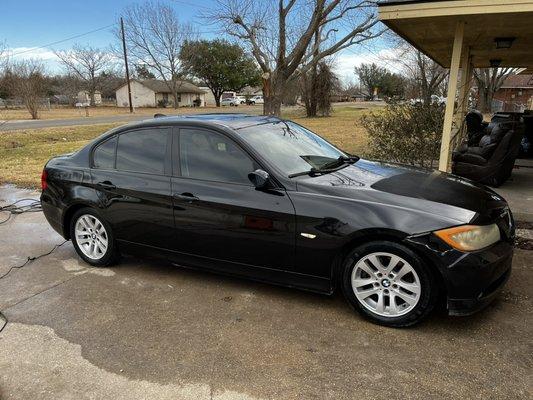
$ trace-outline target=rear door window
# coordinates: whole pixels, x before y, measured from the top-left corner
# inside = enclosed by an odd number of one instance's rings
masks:
[[[128,132],[119,135],[117,150],[116,169],[126,171],[156,174],[164,174],[165,170],[165,158],[167,150],[168,129],[160,129],[155,128],[151,129],[145,129]]]
[[[108,169],[114,169],[115,159],[115,151],[117,139],[116,135],[97,146],[94,151],[93,156],[93,164],[95,168]]]

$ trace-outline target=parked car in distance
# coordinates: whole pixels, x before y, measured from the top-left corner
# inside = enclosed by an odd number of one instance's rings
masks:
[[[220,105],[223,106],[237,106],[241,103],[240,102],[237,98],[223,98],[222,100],[221,98]]]
[[[238,100],[239,104],[246,104],[246,97],[244,96],[236,96],[235,99]]]
[[[50,159],[42,172],[42,209],[51,226],[65,238],[71,240],[76,251],[85,262],[95,266],[112,265],[121,253],[160,255],[178,264],[328,294],[340,289],[351,306],[374,322],[395,327],[409,326],[423,320],[440,299],[445,300],[449,314],[466,315],[481,309],[494,298],[510,276],[515,228],[510,210],[504,199],[486,187],[445,173],[394,164],[364,160],[344,152],[301,125],[274,117],[239,114],[199,114],[187,116],[160,117],[112,129],[76,152]]]
[[[441,96],[435,95],[431,95],[431,104],[432,104],[445,107],[447,98]],[[409,104],[412,105],[421,105],[425,103],[424,99],[420,98],[412,98],[414,99],[409,99]]]
[[[259,96],[254,96],[249,99],[247,103],[250,105],[260,104],[264,104],[264,101],[263,96],[257,95]]]

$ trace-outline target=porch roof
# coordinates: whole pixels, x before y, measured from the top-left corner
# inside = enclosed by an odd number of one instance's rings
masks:
[[[524,67],[533,70],[533,0],[394,0],[381,2],[378,6],[379,18],[383,23],[414,46],[444,67],[450,67],[456,26],[458,22],[464,22],[463,46],[469,47],[472,66],[481,68],[495,66],[490,60],[500,60],[499,67]],[[512,38],[511,48],[502,48],[502,41],[498,47],[496,38]]]

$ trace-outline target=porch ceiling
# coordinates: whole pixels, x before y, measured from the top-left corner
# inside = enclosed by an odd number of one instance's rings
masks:
[[[490,67],[490,59],[501,59],[500,67],[526,67],[533,70],[533,0],[457,0],[439,1],[417,0],[397,0],[379,3],[379,17],[382,22],[417,48],[443,66],[450,67],[456,24],[460,21],[465,21],[464,46],[470,47],[473,67]],[[510,49],[496,49],[495,38],[510,37],[515,38]]]

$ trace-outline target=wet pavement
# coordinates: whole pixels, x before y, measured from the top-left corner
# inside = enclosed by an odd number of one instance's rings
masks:
[[[532,361],[532,287],[533,251],[516,250],[511,278],[500,298],[487,309],[471,318],[451,318],[439,309],[422,324],[410,329],[396,330],[371,324],[352,311],[338,294],[328,297],[180,268],[161,261],[126,257],[114,268],[93,268],[81,262],[69,241],[49,255],[35,261],[0,280],[0,308],[10,321],[0,336],[0,399],[305,399],[387,399],[400,398],[423,399],[525,399],[533,396]],[[21,264],[26,258],[47,252],[63,239],[47,225],[42,213],[18,215],[0,227],[0,276],[12,265]],[[0,189],[0,204],[36,194],[5,187]]]

